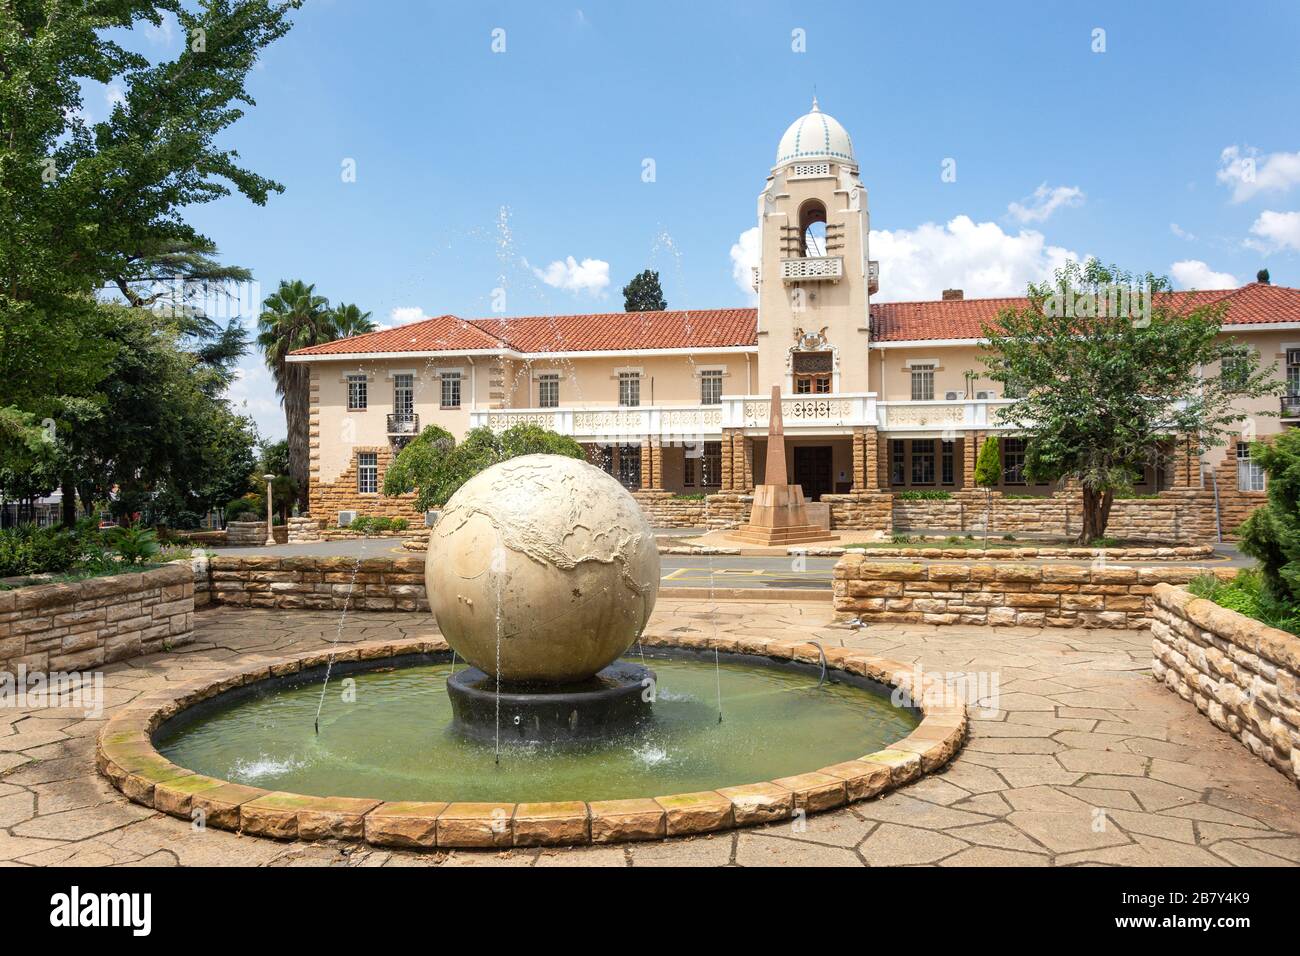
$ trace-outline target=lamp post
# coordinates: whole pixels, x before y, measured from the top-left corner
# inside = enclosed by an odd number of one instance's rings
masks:
[[[273,506],[272,483],[276,475],[267,473],[262,476],[267,483],[266,488],[267,514],[266,512],[267,530],[265,545],[269,547],[276,544],[273,531]]]

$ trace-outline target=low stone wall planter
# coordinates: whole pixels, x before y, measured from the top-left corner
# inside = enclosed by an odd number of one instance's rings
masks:
[[[344,609],[363,611],[429,611],[424,582],[424,558],[414,556],[396,556],[380,558],[326,557],[309,555],[288,557],[236,556],[217,555],[194,568],[194,576],[205,578],[209,603],[284,609]]]
[[[1092,548],[1053,546],[1026,546],[1020,547],[992,548],[889,547],[873,548],[819,547],[800,548],[792,547],[787,550],[791,554],[806,554],[816,556],[835,556],[847,553],[855,553],[874,558],[941,559],[1013,561],[1031,559],[1058,559],[1100,561],[1140,560],[1145,561],[1180,561],[1209,558],[1214,554],[1214,546],[1206,545],[1107,548]]]
[[[193,640],[194,587],[191,569],[183,563],[139,572],[0,591],[0,669],[14,674],[21,665],[29,672],[77,671],[97,667],[106,663],[156,652]]]
[[[1260,758],[1300,785],[1300,637],[1271,627],[1209,601],[1197,598],[1185,589],[1161,583],[1153,592],[1152,649],[1152,675],[1172,692],[1195,705],[1217,728],[1234,737]]]
[[[959,751],[968,727],[965,710],[937,680],[914,688],[912,666],[834,647],[825,650],[829,667],[905,689],[924,717],[909,736],[865,756],[795,776],[709,791],[617,800],[531,803],[418,801],[386,802],[363,798],[320,797],[265,790],[197,774],[172,763],[156,751],[151,736],[169,717],[225,691],[324,665],[331,658],[328,648],[276,660],[248,663],[136,701],[113,715],[97,737],[97,769],[131,801],[187,821],[202,813],[207,826],[284,840],[338,839],[415,850],[602,844],[690,835],[789,819],[799,812],[818,813],[879,795],[944,766]],[[818,663],[820,648],[808,643],[783,645],[765,638],[671,640],[663,636],[646,636],[647,644],[707,648]],[[444,640],[412,639],[392,642],[371,642],[338,648],[335,661],[375,660],[447,651]]]
[[[232,547],[245,547],[264,546],[266,541],[266,521],[232,521],[227,523],[226,532],[226,545]],[[277,544],[284,544],[289,542],[289,528],[284,525],[275,525],[273,529],[273,536]]]
[[[845,554],[835,565],[833,586],[835,611],[839,617],[854,617],[865,623],[890,622],[1048,627],[1137,628],[1147,627],[1151,619],[1151,593],[1159,583],[1185,583],[1207,569],[1106,566],[995,564],[897,563],[865,561],[861,551]]]

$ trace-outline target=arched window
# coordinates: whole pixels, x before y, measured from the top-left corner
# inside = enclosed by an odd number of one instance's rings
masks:
[[[822,257],[826,255],[826,224],[827,220],[825,207],[820,201],[812,200],[804,204],[800,210],[800,231],[802,247],[802,256],[807,257]]]

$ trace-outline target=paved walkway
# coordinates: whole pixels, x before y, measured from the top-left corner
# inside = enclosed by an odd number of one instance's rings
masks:
[[[825,605],[721,603],[661,601],[651,626],[655,631],[748,631],[800,642],[813,634],[832,645],[858,646],[898,660],[920,661],[928,671],[997,674],[999,710],[975,714],[970,741],[947,770],[873,801],[808,819],[803,830],[789,823],[692,839],[592,848],[418,854],[341,844],[285,844],[213,830],[197,832],[184,822],[126,802],[93,768],[93,737],[103,722],[60,710],[0,710],[0,865],[613,865],[1128,865],[1300,865],[1300,791],[1149,678],[1150,643],[1144,632],[880,625],[853,632],[831,623]],[[199,614],[196,642],[173,652],[112,666],[105,674],[108,709],[117,708],[163,682],[185,680],[245,654],[299,651],[329,643],[338,623],[334,613],[224,610]],[[353,616],[342,629],[345,642],[426,634],[437,629],[428,615],[378,613]]]

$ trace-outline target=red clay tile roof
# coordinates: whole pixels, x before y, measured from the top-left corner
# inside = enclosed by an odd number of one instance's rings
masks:
[[[947,339],[976,339],[982,337],[982,323],[994,321],[1001,310],[1009,308],[1020,309],[1026,307],[1027,299],[1019,297],[919,302],[873,302],[870,307],[873,326],[872,340],[878,342]],[[1300,322],[1300,289],[1252,283],[1238,289],[1177,292],[1167,295],[1172,307],[1181,311],[1222,301],[1228,303],[1224,325],[1245,325],[1286,322]]]
[[[692,348],[751,346],[756,343],[756,309],[741,309],[635,312],[472,320],[475,326],[506,341],[516,350],[522,352],[555,352]]]
[[[526,353],[685,348],[698,349],[754,345],[756,341],[756,312],[755,308],[707,310],[615,313],[464,320],[448,315],[296,351],[294,355],[327,355],[427,351],[464,351],[470,349],[506,349]]]
[[[545,316],[465,320],[447,315],[297,351],[294,355],[342,355],[407,352],[501,349],[525,353],[636,350],[682,348],[701,349],[756,345],[757,310],[750,308]],[[872,302],[873,342],[980,338],[982,322],[992,322],[1003,308],[1024,308],[1028,300],[1014,297],[917,302]],[[1300,289],[1251,283],[1238,289],[1169,293],[1173,305],[1181,310],[1225,300],[1228,306],[1225,325],[1246,325],[1300,321]]]
[[[469,350],[499,349],[505,347],[501,341],[469,322],[451,315],[444,315],[384,330],[297,350],[292,355],[323,355],[439,351],[463,352]]]

